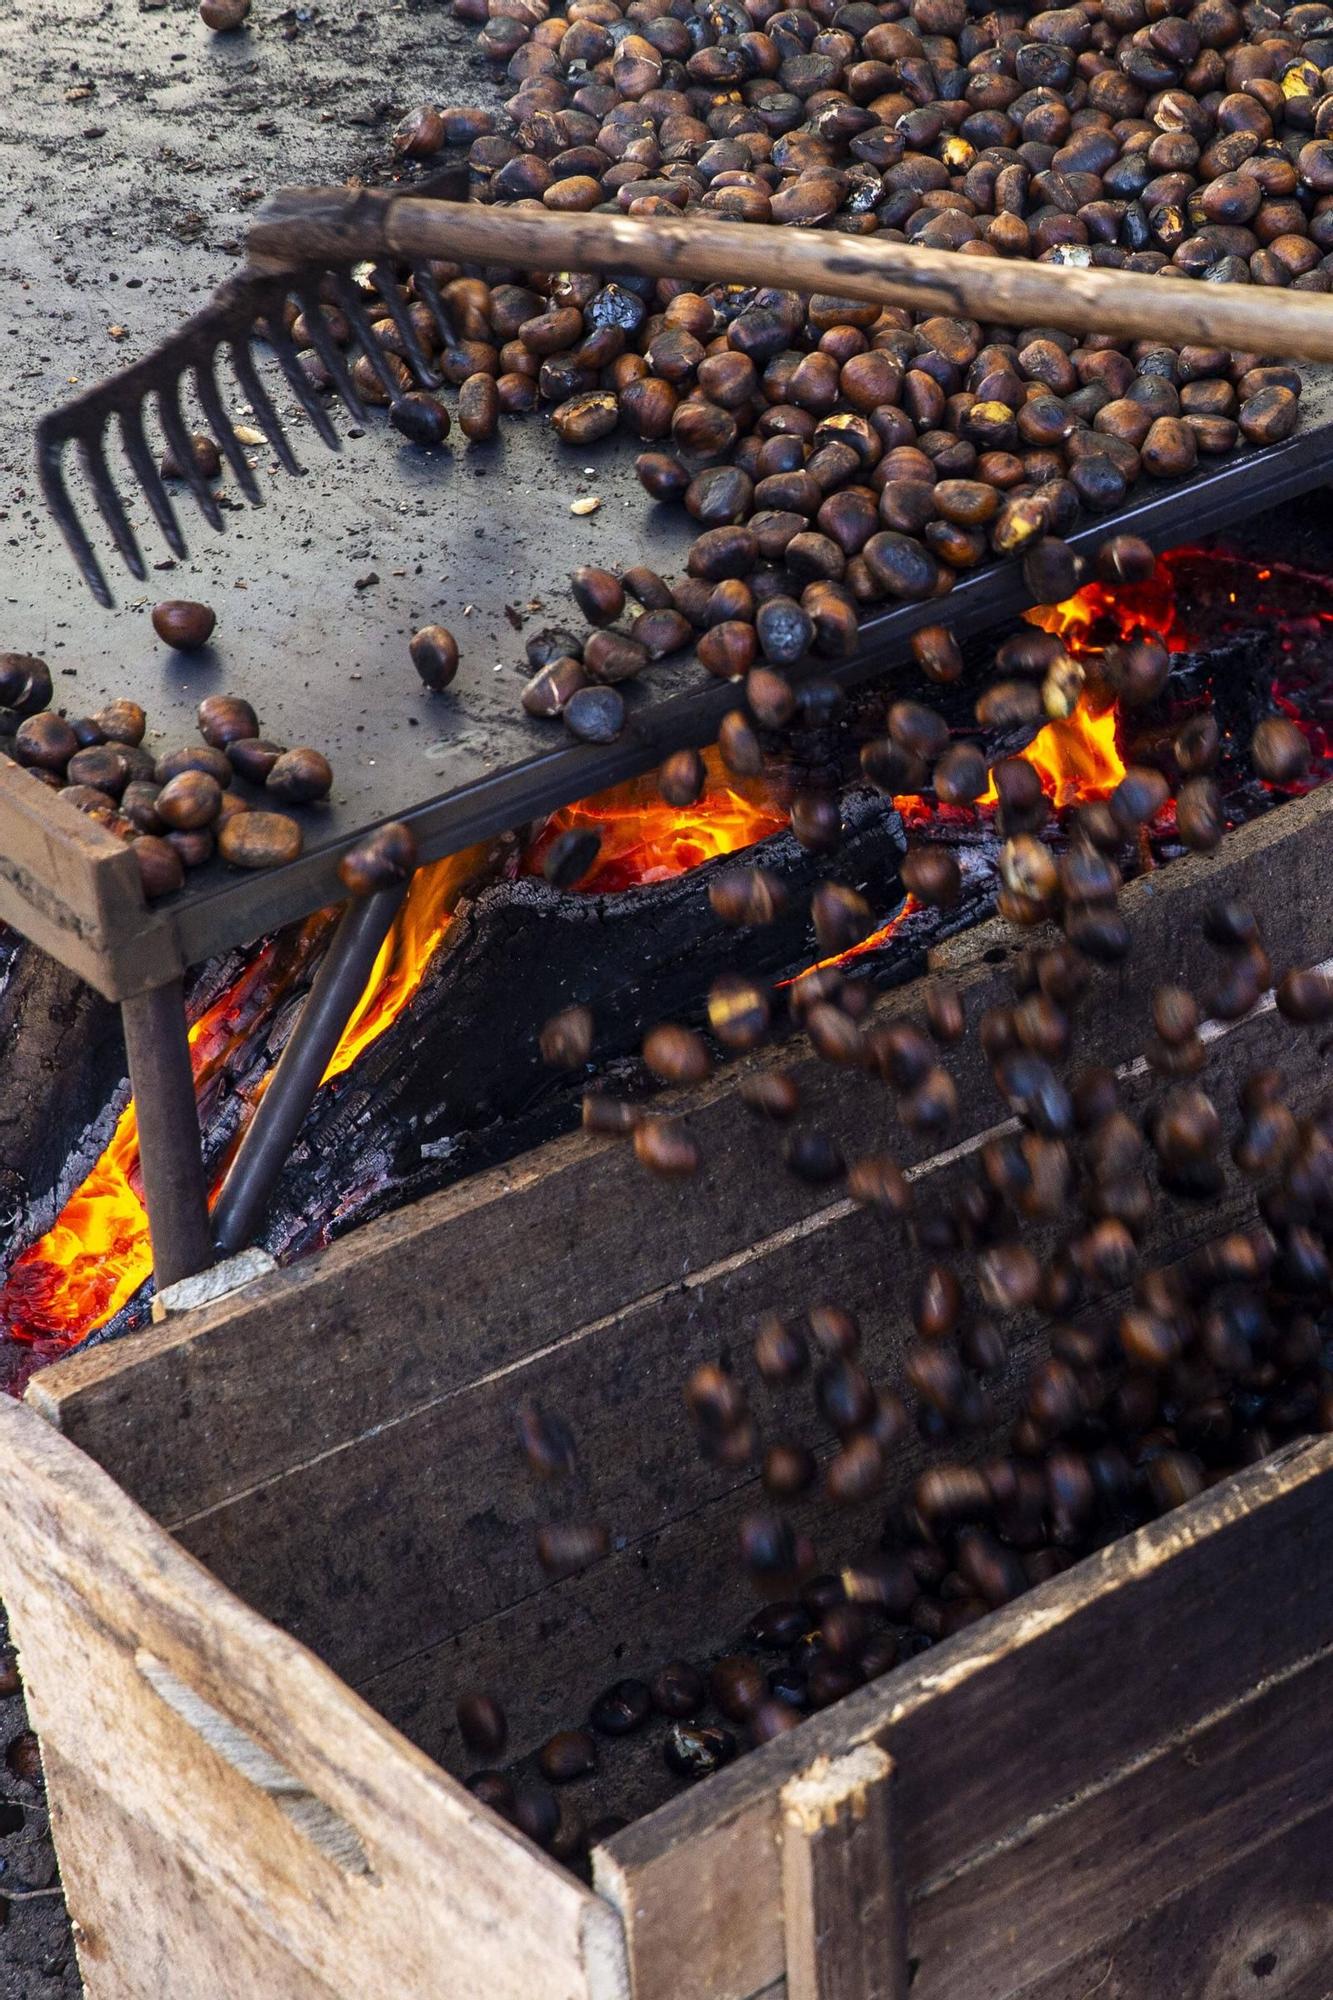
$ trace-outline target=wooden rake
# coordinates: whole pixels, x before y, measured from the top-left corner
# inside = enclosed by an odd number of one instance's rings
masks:
[[[71,497],[64,471],[64,448],[73,443],[93,498],[128,569],[141,581],[147,574],[135,531],[107,460],[108,432],[116,428],[123,454],[174,556],[187,556],[185,540],[149,441],[144,415],[152,399],[161,431],[210,526],[223,527],[218,501],[195,463],[180,395],[188,375],[202,413],[247,500],[261,505],[259,485],[223,403],[216,369],[224,348],[240,391],[284,471],[301,472],[253,350],[262,340],[320,439],[335,451],[341,443],[324,404],[306,377],[284,321],[284,307],[294,299],[335,390],[358,423],[366,420],[346,356],[323,313],[327,305],[341,312],[391,402],[402,393],[368,319],[363,266],[398,330],[407,367],[421,389],[441,382],[412,322],[401,269],[410,268],[414,296],[429,309],[446,354],[457,341],[430,265],[433,260],[777,286],[995,322],[1230,348],[1258,355],[1333,361],[1333,296],[1052,264],[1015,262],[912,248],[897,242],[789,227],[719,222],[699,213],[651,220],[473,204],[439,196],[466,193],[466,169],[459,167],[408,193],[312,189],[281,190],[261,210],[247,238],[245,267],[205,307],[147,356],[42,418],[37,431],[38,472],[44,496],[96,598],[113,603],[103,570]]]

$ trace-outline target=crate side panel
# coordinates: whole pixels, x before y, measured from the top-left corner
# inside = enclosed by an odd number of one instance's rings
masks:
[[[605,1984],[595,1996],[587,1940],[605,1906],[431,1765],[305,1651],[238,1602],[117,1491],[108,1477],[27,1409],[0,1401],[0,1500],[7,1526],[0,1548],[0,1583],[21,1655],[34,1726],[77,1786],[57,1801],[72,1834],[69,1896],[76,1917],[99,1929],[105,1860],[82,1818],[85,1802],[103,1794],[198,1878],[204,1899],[268,1949],[278,1973],[289,1958],[342,1999],[377,1990],[391,1962],[402,2000],[434,2000],[443,1963],[469,1992],[510,1976],[528,2000],[613,2000]]]
[[[683,1286],[553,1344],[532,1359],[365,1436],[175,1526],[185,1544],[241,1596],[301,1638],[358,1687],[516,1606],[527,1606],[534,1629],[549,1626],[546,1600],[559,1601],[535,1560],[535,1528],[552,1502],[527,1472],[513,1442],[513,1410],[524,1395],[564,1414],[576,1430],[582,1470],[578,1507],[606,1524],[622,1550],[692,1518],[704,1542],[706,1511],[745,1489],[760,1504],[754,1465],[725,1469],[702,1459],[681,1390],[689,1371],[728,1347],[752,1394],[757,1388],[747,1349],[763,1312],[799,1313],[830,1293],[862,1320],[864,1366],[882,1388],[904,1391],[903,1355],[915,1337],[906,1306],[931,1256],[903,1244],[870,1213],[844,1201]],[[1271,1008],[1238,1025],[1213,1047],[1208,1080],[1220,1101],[1234,1099],[1228,1078],[1285,1056],[1290,1082],[1317,1081],[1322,1064],[1315,1036],[1295,1038]],[[1202,1239],[1253,1220],[1253,1190],[1233,1172],[1229,1192],[1214,1205],[1157,1203],[1141,1248],[1143,1265],[1182,1255]],[[1027,1369],[1043,1352],[1041,1327],[1026,1315],[1006,1327],[1013,1347],[1005,1373],[992,1386],[994,1421],[966,1445],[970,1457],[1003,1448],[1004,1429],[1019,1411]],[[835,1441],[806,1392],[754,1402],[765,1436],[777,1431],[828,1458]],[[805,1511],[824,1566],[873,1532],[873,1509],[832,1523],[814,1504]],[[917,1185],[918,1204],[943,1201],[976,1163],[948,1156]],[[892,1455],[891,1491],[906,1491],[928,1454],[912,1431]],[[729,1635],[686,1628],[663,1606],[661,1643],[671,1651],[711,1646]],[[1141,1076],[1125,1089],[1128,1109],[1157,1093],[1158,1079]],[[577,1654],[561,1663],[561,1680],[574,1701],[585,1663]],[[734,1549],[721,1552],[719,1594],[740,1572]],[[513,1662],[500,1659],[501,1687],[519,1701]],[[519,1652],[552,1658],[546,1637]]]
[[[597,1881],[625,1916],[638,2000],[746,2000],[783,1976],[774,1834],[777,1790],[817,1751],[835,1755],[857,1741],[875,1740],[891,1753],[899,1773],[909,1894],[1084,1791],[1323,1646],[1333,1644],[1333,1597],[1310,1586],[1333,1562],[1333,1439],[1293,1446],[1085,1562],[908,1667],[896,1671],[619,1835],[600,1854]],[[715,1897],[738,1878],[749,1886],[724,1925],[716,1921]]]

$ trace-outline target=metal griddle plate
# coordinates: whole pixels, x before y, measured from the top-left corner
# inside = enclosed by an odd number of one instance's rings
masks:
[[[265,508],[237,507],[219,538],[185,501],[191,564],[166,564],[149,591],[107,613],[92,605],[52,531],[21,546],[9,570],[11,601],[40,607],[34,624],[5,642],[45,653],[55,673],[56,703],[73,716],[125,695],[147,708],[153,748],[195,741],[194,708],[207,692],[244,692],[257,707],[266,737],[323,748],[336,770],[332,803],[302,812],[307,852],[295,865],[248,875],[215,864],[194,874],[183,892],[144,914],[143,928],[170,927],[181,962],[194,963],[341,898],[335,862],[360,832],[390,817],[410,821],[424,859],[436,858],[652,768],[671,749],[710,742],[737,692],[707,677],[690,656],[655,667],[629,692],[630,728],[613,746],[576,745],[558,723],[532,721],[520,708],[525,638],[549,623],[581,626],[566,580],[579,563],[646,564],[678,575],[694,525],[679,511],[651,506],[633,474],[634,442],[622,437],[573,453],[535,419],[505,420],[499,440],[426,455],[406,446],[381,422],[334,458],[296,420],[292,433],[309,477],[268,479]],[[1112,529],[1132,529],[1162,547],[1190,540],[1322,483],[1333,420],[1333,368],[1309,367],[1298,435],[1276,448],[1211,463],[1187,483],[1143,484],[1122,512],[1090,522],[1071,539],[1092,548]],[[1026,603],[1018,564],[1009,562],[966,575],[946,600],[898,607],[866,621],[859,656],[831,670],[846,684],[874,675],[901,659],[911,630],[944,617],[963,635],[1013,616]],[[201,596],[218,610],[216,646],[197,656],[170,655],[153,637],[146,611],[160,596]],[[409,633],[428,620],[445,624],[459,637],[463,661],[452,689],[434,697],[421,689],[406,652]],[[602,500],[592,516],[571,515],[571,502],[588,493]],[[146,552],[158,547],[152,523],[143,523]],[[524,616],[519,632],[504,615],[507,604]]]

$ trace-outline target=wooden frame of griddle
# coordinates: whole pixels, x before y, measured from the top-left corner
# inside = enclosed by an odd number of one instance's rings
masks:
[[[158,1288],[207,1269],[217,1256],[216,1217],[222,1215],[226,1251],[237,1251],[312,1097],[400,899],[386,891],[369,910],[349,911],[330,951],[320,1006],[298,1025],[211,1218],[202,1165],[184,1011],[185,970],[224,948],[252,940],[346,897],[335,870],[344,846],[323,846],[289,866],[247,875],[197,898],[187,888],[157,907],[145,904],[134,859],[120,842],[0,756],[0,923],[6,921],[120,1005],[132,1085],[138,1106],[141,1167]],[[676,748],[709,744],[736,698],[732,685],[713,681],[636,712],[621,739],[607,747],[569,743],[408,812],[422,861],[437,859],[649,770]],[[1110,532],[1134,532],[1164,549],[1188,529],[1191,540],[1322,484],[1333,421],[1315,420],[1267,451],[1236,453],[1175,486],[1143,481],[1124,508],[1073,533],[1072,546],[1090,551]],[[811,661],[805,669],[853,686],[893,665],[918,626],[945,618],[961,637],[997,626],[1029,604],[1018,563],[1009,560],[963,576],[945,599],[896,606],[864,621],[857,655],[845,662]],[[1323,405],[1330,371],[1305,367],[1309,401]]]
[[[755,1475],[700,1463],[679,1389],[685,1370],[725,1338],[739,1354],[760,1310],[799,1310],[833,1287],[863,1318],[868,1369],[887,1387],[899,1382],[919,1254],[899,1249],[867,1210],[780,1174],[772,1129],[737,1116],[734,1069],[673,1101],[702,1144],[704,1175],[688,1187],[632,1182],[621,1143],[567,1138],[381,1221],[229,1298],[49,1367],[0,1418],[0,1575],[43,1748],[64,1881],[91,1990],[116,2000],[352,1999],[371,1989],[420,2000],[447,1990],[560,2000],[891,2000],[1082,2000],[1113,1978],[1119,2000],[1224,1999],[1276,1971],[1283,2000],[1320,2000],[1333,1943],[1333,1737],[1316,1722],[1333,1677],[1333,1439],[1291,1445],[868,1686],[605,1842],[587,1891],[442,1773],[459,1684],[502,1687],[519,1749],[539,1741],[609,1679],[654,1665],[651,1646],[705,1652],[735,1629],[719,1603]],[[1333,792],[1317,791],[1241,828],[1214,857],[1187,859],[1130,883],[1122,902],[1135,944],[1129,967],[1099,979],[1080,1019],[1079,1059],[1119,1067],[1131,1107],[1161,1086],[1143,1066],[1152,971],[1198,986],[1216,962],[1197,923],[1205,904],[1228,895],[1260,908],[1276,970],[1325,961],[1332,943]],[[526,1392],[576,1416],[592,1507],[617,1527],[613,1553],[563,1582],[541,1579],[528,1532],[542,1505],[505,1438],[511,1405]],[[1208,1086],[1223,1105],[1249,1068],[1280,1062],[1297,1103],[1326,1076],[1323,1034],[1282,1023],[1269,996],[1243,1021],[1209,1028]],[[852,1152],[884,1145],[884,1100],[795,1044],[742,1065],[794,1067],[810,1109]],[[958,1047],[960,1117],[945,1154],[894,1133],[922,1195],[1006,1123],[974,1037]],[[1254,1189],[1234,1176],[1217,1205],[1158,1209],[1141,1248],[1145,1264],[1170,1259],[1253,1215]],[[939,949],[972,1017],[1007,997],[1014,932],[995,922]],[[1006,1422],[1043,1335],[1026,1328],[995,1398]],[[871,1534],[881,1502],[844,1519],[849,1548]],[[883,1016],[920,1013],[915,985],[878,1001]],[[900,1490],[921,1462],[910,1444],[893,1469]]]

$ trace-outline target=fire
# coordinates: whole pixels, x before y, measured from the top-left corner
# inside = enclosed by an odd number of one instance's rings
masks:
[[[1100,651],[1107,639],[1124,640],[1137,633],[1152,632],[1172,651],[1184,650],[1190,642],[1180,626],[1177,593],[1169,558],[1158,561],[1153,577],[1140,585],[1108,587],[1094,581],[1058,605],[1033,607],[1024,615],[1028,623],[1062,638],[1069,653],[1076,658]],[[1084,696],[1071,716],[1052,720],[1018,755],[1036,767],[1045,791],[1057,809],[1109,795],[1127,771],[1117,744],[1117,713],[1114,706],[1095,712]],[[993,806],[999,802],[994,780],[978,803]]]
[[[602,850],[592,870],[578,885],[579,893],[614,893],[633,886],[667,881],[710,860],[755,844],[788,825],[788,815],[762,782],[740,779],[727,772],[715,748],[703,752],[709,783],[696,804],[678,809],[662,801],[653,776],[636,779],[551,814],[523,858],[526,872],[537,873],[554,838],[570,829],[591,829],[601,836]]]
[[[152,1261],[139,1172],[137,1121],[132,1100],[120,1117],[110,1143],[48,1233],[18,1257],[0,1294],[0,1323],[14,1338],[72,1344],[109,1322],[151,1276]],[[464,882],[475,869],[482,850],[474,848],[419,869],[322,1081],[341,1075],[395,1021],[414,996],[447,927]],[[197,1100],[203,1126],[216,1092],[269,1030],[276,998],[312,967],[331,930],[331,913],[324,911],[289,936],[271,940],[227,991],[194,1023],[189,1036]],[[262,1098],[267,1074],[243,1110],[238,1139]]]
[[[1105,638],[1124,639],[1136,633],[1153,633],[1173,653],[1193,650],[1221,632],[1259,624],[1276,625],[1286,642],[1294,631],[1323,632],[1333,623],[1333,592],[1329,578],[1278,561],[1261,562],[1223,550],[1184,546],[1160,554],[1153,577],[1141,584],[1108,586],[1092,582],[1060,605],[1037,608],[1025,614],[1029,621],[1064,638],[1071,652],[1086,652],[1095,629],[1097,645]]]
[[[120,1117],[110,1144],[48,1234],[18,1258],[0,1295],[0,1324],[21,1340],[71,1345],[112,1318],[151,1276],[151,1255],[140,1186],[136,1119],[131,1103]],[[575,828],[596,830],[603,846],[580,892],[607,894],[671,879],[708,861],[753,845],[788,826],[788,815],[767,786],[730,775],[713,748],[704,753],[709,782],[697,804],[680,810],[663,803],[652,777],[635,780],[552,814],[522,857],[525,871],[536,873],[557,834]],[[1125,588],[1090,584],[1062,604],[1029,611],[1029,622],[1062,636],[1071,654],[1087,654],[1109,639],[1151,630],[1174,652],[1192,645],[1184,614],[1217,603],[1224,559],[1188,548],[1164,556],[1149,582]],[[202,1125],[263,1041],[278,997],[313,967],[328,935],[332,912],[323,912],[296,931],[265,946],[235,984],[195,1024],[189,1036]],[[445,933],[464,882],[477,866],[477,849],[420,869],[322,1082],[346,1072],[410,1004]],[[1020,754],[1035,765],[1056,808],[1107,795],[1123,776],[1114,709],[1095,713],[1084,703],[1069,719],[1050,722]],[[919,907],[909,895],[892,917],[853,950],[819,963],[837,965],[884,946]],[[973,817],[924,798],[895,800],[909,826]],[[1258,583],[1310,582],[1278,567],[1253,571]],[[267,1074],[246,1093],[241,1133],[264,1093]],[[993,784],[980,805],[997,803]]]
[[[1172,652],[1187,651],[1194,641],[1182,625],[1182,606],[1170,557],[1160,558],[1152,578],[1141,584],[1107,586],[1094,581],[1057,605],[1033,607],[1025,613],[1025,621],[1063,638],[1068,650],[1076,656],[1090,650],[1090,636],[1096,628],[1115,640],[1124,640],[1136,633],[1151,632]],[[1180,551],[1178,557],[1193,555],[1193,551]]]
[[[1116,742],[1117,713],[1113,708],[1094,715],[1083,701],[1069,718],[1052,720],[1018,755],[1037,769],[1044,788],[1058,810],[1088,799],[1105,797],[1119,782],[1126,770]],[[993,806],[999,801],[994,779],[979,803]]]
[[[322,1086],[345,1072],[393,1023],[413,999],[446,932],[467,879],[476,872],[486,848],[476,846],[418,869],[404,902],[377,958],[364,990],[323,1075]]]
[[[132,1101],[121,1115],[109,1144],[48,1233],[18,1257],[0,1294],[0,1324],[16,1339],[72,1345],[114,1318],[151,1276],[152,1260],[139,1173],[137,1121]],[[668,879],[713,858],[751,845],[787,825],[787,815],[758,784],[732,778],[712,750],[705,753],[709,786],[695,806],[675,810],[661,800],[652,777],[618,787],[552,815],[523,860],[535,872],[554,836],[570,827],[593,827],[602,835],[602,855],[581,890],[605,893]],[[476,868],[482,850],[473,848],[419,870],[321,1082],[344,1074],[409,1006],[446,931],[463,885]],[[217,1094],[244,1068],[247,1053],[258,1046],[272,1018],[275,1002],[316,959],[332,925],[325,911],[288,938],[270,941],[228,991],[195,1022],[189,1037],[202,1126]],[[266,1072],[247,1097],[231,1152],[254,1115],[271,1072]]]

